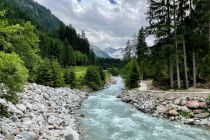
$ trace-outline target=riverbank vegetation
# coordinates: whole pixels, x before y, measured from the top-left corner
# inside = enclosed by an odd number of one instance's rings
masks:
[[[126,46],[124,59],[129,62],[133,59],[136,59],[140,67],[141,75],[144,79],[154,79],[155,85],[166,89],[169,88],[174,88],[179,89],[183,88],[196,87],[199,85],[199,87],[205,87],[209,88],[210,77],[209,73],[210,57],[210,11],[210,4],[209,0],[200,0],[196,1],[188,0],[170,0],[164,1],[151,0],[148,2],[149,6],[147,14],[147,19],[149,23],[148,27],[141,28],[137,36],[127,42]],[[155,45],[148,47],[145,42],[145,38],[149,35],[155,36]]]

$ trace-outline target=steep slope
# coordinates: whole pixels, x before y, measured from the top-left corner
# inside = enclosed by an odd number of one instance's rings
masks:
[[[39,28],[50,31],[58,29],[62,23],[59,19],[52,14],[51,11],[40,5],[32,0],[0,0],[0,9],[5,9],[5,7],[9,7],[10,10],[8,10],[7,17],[9,17],[12,21],[13,22],[19,21],[20,19],[26,21],[30,21]]]
[[[93,45],[90,45],[90,48],[93,49],[93,50],[96,55],[97,56],[101,58],[111,58],[108,53],[107,53],[101,49]]]

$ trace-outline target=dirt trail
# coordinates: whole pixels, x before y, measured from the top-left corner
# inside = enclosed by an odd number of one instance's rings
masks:
[[[156,94],[161,97],[162,96],[170,96],[172,95],[178,97],[180,96],[185,97],[192,97],[194,96],[206,98],[210,96],[210,89],[193,88],[191,88],[184,90],[167,90],[167,91],[156,89],[152,86],[152,80],[144,80],[146,81],[141,81],[139,90],[144,92],[148,92]]]

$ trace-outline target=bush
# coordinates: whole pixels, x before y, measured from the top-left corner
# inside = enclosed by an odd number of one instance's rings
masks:
[[[119,71],[118,68],[114,67],[109,68],[107,69],[109,73],[113,76],[118,76],[119,75]]]
[[[0,97],[12,102],[15,103],[18,101],[18,97],[17,97],[16,93],[22,90],[24,86],[24,85],[27,81],[28,77],[28,71],[24,65],[24,63],[17,54],[13,53],[9,54],[1,52],[0,53]]]
[[[100,78],[103,84],[104,85],[106,81],[106,75],[102,67],[98,67],[99,75],[100,73]]]
[[[36,83],[41,84],[46,86],[55,87],[59,87],[64,86],[64,75],[61,67],[57,61],[48,60],[44,60],[40,65],[38,69],[38,71],[36,79]]]
[[[95,91],[101,89],[104,85],[105,82],[103,80],[105,79],[105,75],[103,71],[102,73],[103,70],[100,70],[102,69],[94,66],[91,66],[87,69],[84,80],[85,81],[85,85],[86,85],[91,88],[91,89]]]
[[[141,75],[138,64],[137,64],[136,60],[133,60],[127,64],[125,68],[123,73],[124,73],[125,83],[127,88],[131,89],[139,87],[139,83],[141,79]]]
[[[69,85],[71,88],[75,88],[76,86],[76,76],[74,72],[75,71],[70,70],[66,70],[64,76],[64,78],[65,84]]]

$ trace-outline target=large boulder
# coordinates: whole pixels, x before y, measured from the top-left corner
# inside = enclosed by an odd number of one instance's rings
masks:
[[[198,101],[187,101],[186,106],[193,109],[196,108],[198,108],[200,105]]]

